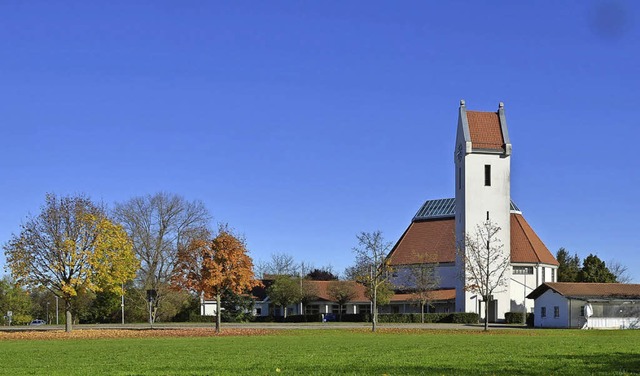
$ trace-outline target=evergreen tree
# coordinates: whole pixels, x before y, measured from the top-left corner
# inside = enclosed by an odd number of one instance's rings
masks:
[[[560,248],[557,253],[556,258],[559,263],[557,281],[560,282],[579,282],[581,268],[580,267],[581,261],[578,255],[571,256],[564,248]]]
[[[617,281],[615,275],[609,271],[609,270],[606,266],[605,262],[600,259],[595,255],[591,254],[584,259],[582,271],[579,274],[579,278],[581,282],[608,283],[616,283]]]

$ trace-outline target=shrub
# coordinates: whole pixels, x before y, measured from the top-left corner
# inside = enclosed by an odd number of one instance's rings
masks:
[[[33,319],[31,315],[19,314],[15,314],[12,318],[11,325],[28,325]]]
[[[369,322],[370,320],[370,315],[366,313],[362,313],[358,314],[343,314],[342,317],[342,322]]]
[[[527,316],[526,321],[526,325],[529,327],[533,327],[534,325],[534,313],[528,313]]]
[[[465,324],[476,323],[478,322],[478,314],[474,313],[469,313],[457,312],[455,313],[428,313],[424,314],[425,323],[461,323]],[[378,322],[383,323],[421,323],[421,315],[417,313],[399,314],[378,314]]]
[[[523,313],[521,312],[506,312],[505,315],[505,322],[508,324],[523,324]]]
[[[457,313],[452,313],[451,316],[452,323],[457,323],[468,324],[477,323],[479,319],[479,314],[475,313],[455,312]]]

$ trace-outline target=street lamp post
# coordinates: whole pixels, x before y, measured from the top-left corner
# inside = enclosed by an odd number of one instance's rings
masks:
[[[50,302],[47,301],[46,304],[46,321],[48,325],[49,323],[49,308]]]
[[[125,323],[125,314],[124,295],[124,283],[122,283],[121,304],[122,321],[122,325],[126,324]]]

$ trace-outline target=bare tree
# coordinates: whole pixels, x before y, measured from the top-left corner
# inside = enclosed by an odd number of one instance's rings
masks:
[[[179,249],[185,247],[192,239],[200,237],[204,231],[208,228],[211,216],[201,201],[188,201],[179,195],[161,192],[155,194],[133,198],[123,203],[115,204],[114,216],[126,230],[133,242],[135,252],[142,264],[136,279],[137,285],[146,290],[155,290],[156,295],[152,305],[151,323],[153,322],[158,308],[164,296],[170,292],[169,283],[175,264]]]
[[[330,282],[327,288],[327,292],[334,301],[338,303],[339,307],[339,321],[342,321],[342,316],[343,306],[349,302],[356,298],[357,294],[356,288],[353,281],[342,281],[336,280]]]
[[[390,266],[387,259],[387,255],[392,245],[391,243],[384,240],[381,231],[375,231],[371,233],[363,232],[357,235],[358,242],[358,246],[353,248],[356,258],[355,266],[350,269],[346,273],[351,276],[357,281],[364,284],[369,292],[370,298],[373,305],[372,316],[372,332],[376,330],[378,315],[379,289],[383,288],[389,284],[388,280],[391,270]]]
[[[628,270],[627,266],[626,266],[621,263],[617,261],[612,259],[607,262],[607,266],[610,272],[614,275],[617,282],[620,283],[630,283],[632,280],[631,276],[628,274]]]
[[[424,323],[424,308],[432,299],[433,295],[433,291],[440,287],[440,279],[437,270],[438,263],[434,256],[425,254],[416,254],[416,259],[420,262],[410,266],[408,272],[409,272],[408,279],[409,284],[408,288],[413,294],[414,299],[419,303],[421,310],[421,322]]]
[[[319,291],[316,284],[312,281],[307,279],[300,279],[301,299],[301,307],[300,314],[304,314],[305,308],[310,302],[317,300],[319,295]]]
[[[280,275],[293,276],[299,276],[301,271],[300,266],[296,263],[294,258],[289,254],[283,252],[279,253],[272,253],[269,261],[261,261],[256,264],[256,275],[263,277],[266,275],[272,275],[276,276]]]
[[[499,289],[506,286],[508,282],[505,275],[510,263],[509,255],[504,252],[504,247],[497,235],[501,228],[491,221],[486,221],[481,225],[476,226],[476,231],[472,234],[466,233],[463,245],[458,246],[458,257],[462,264],[461,275],[466,291],[470,291],[481,295],[485,304],[485,317],[484,330],[488,330],[488,312],[489,302],[493,294],[500,291]]]

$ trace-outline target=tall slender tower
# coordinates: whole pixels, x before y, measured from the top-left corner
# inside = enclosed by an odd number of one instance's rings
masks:
[[[497,112],[489,112],[467,111],[464,100],[460,100],[460,105],[454,157],[456,173],[455,201],[456,243],[459,248],[464,251],[465,232],[472,235],[476,232],[477,226],[489,220],[501,228],[497,235],[502,245],[506,257],[510,258],[510,159],[512,147],[509,139],[503,103],[501,101]],[[483,298],[465,290],[462,278],[458,278],[456,289],[456,310],[460,312],[481,312],[479,302]],[[510,293],[508,285],[495,294],[489,304],[489,319],[493,321],[504,318],[504,313],[510,311]],[[461,267],[462,260],[458,257],[456,261],[457,268]],[[506,279],[510,279],[510,270],[507,270]]]

